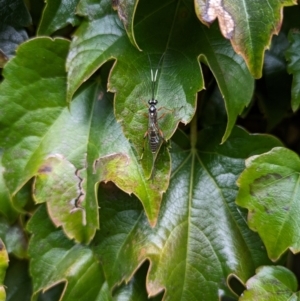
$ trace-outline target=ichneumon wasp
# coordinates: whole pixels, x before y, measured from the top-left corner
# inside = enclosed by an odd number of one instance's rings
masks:
[[[150,148],[153,157],[152,164],[152,169],[154,169],[154,165],[156,158],[158,152],[160,148],[162,142],[166,142],[163,133],[160,129],[157,121],[165,115],[164,113],[159,119],[158,116],[158,111],[164,107],[160,107],[158,110],[156,106],[158,102],[155,98],[155,92],[157,76],[159,67],[164,56],[164,53],[160,58],[157,69],[156,68],[155,73],[152,68],[151,61],[149,55],[148,56],[149,61],[150,65],[151,75],[151,87],[152,95],[150,100],[148,100],[149,107],[148,108],[148,128],[144,135],[144,139],[148,137],[149,148]],[[151,177],[153,180],[153,172],[151,172]],[[141,159],[143,157],[143,153],[142,155]],[[144,147],[143,152],[144,154]]]

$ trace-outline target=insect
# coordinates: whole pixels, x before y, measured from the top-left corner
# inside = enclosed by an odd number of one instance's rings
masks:
[[[150,100],[148,100],[149,107],[148,108],[148,128],[144,135],[144,140],[147,136],[148,137],[149,147],[153,156],[153,167],[156,157],[156,156],[162,142],[166,142],[163,133],[160,129],[158,123],[158,111],[164,107],[159,108],[158,110],[156,106],[158,102],[155,98],[156,78],[157,80],[158,69],[163,58],[164,54],[163,54],[159,61],[158,66],[158,67],[154,72],[151,65],[151,61],[149,56],[148,54],[149,63],[150,61],[151,75],[151,84],[152,96]],[[161,118],[165,115],[163,115],[159,118]],[[153,177],[153,174],[150,176]],[[144,153],[144,148],[143,151]]]

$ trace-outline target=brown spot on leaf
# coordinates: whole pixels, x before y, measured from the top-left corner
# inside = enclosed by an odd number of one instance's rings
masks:
[[[52,172],[52,167],[48,165],[44,165],[40,167],[38,171],[38,173],[48,173]]]

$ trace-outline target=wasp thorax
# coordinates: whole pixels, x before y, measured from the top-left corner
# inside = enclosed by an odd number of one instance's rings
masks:
[[[154,113],[156,111],[156,107],[152,105],[149,107],[149,112],[152,113]]]

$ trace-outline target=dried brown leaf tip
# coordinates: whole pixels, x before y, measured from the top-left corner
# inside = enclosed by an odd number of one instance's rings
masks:
[[[200,15],[200,19],[206,23],[211,24],[217,17],[219,21],[219,25],[222,33],[225,38],[230,39],[234,36],[233,35],[235,27],[235,22],[231,14],[225,9],[223,0],[208,0],[204,3],[196,0],[198,3]]]

